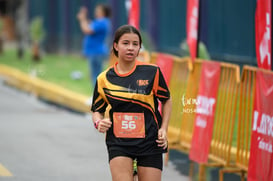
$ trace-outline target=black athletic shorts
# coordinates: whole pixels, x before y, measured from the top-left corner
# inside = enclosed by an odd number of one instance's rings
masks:
[[[162,170],[163,168],[163,162],[162,153],[153,154],[153,155],[138,156],[125,153],[121,151],[115,150],[108,150],[109,158],[109,162],[114,158],[120,156],[122,156],[132,158],[132,160],[136,159],[137,161],[137,166],[149,167],[156,168]]]

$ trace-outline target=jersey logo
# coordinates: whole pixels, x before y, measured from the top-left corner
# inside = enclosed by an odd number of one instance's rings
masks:
[[[149,84],[149,80],[137,80],[137,85],[140,86],[145,86]]]

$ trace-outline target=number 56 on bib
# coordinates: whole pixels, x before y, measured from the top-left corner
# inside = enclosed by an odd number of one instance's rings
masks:
[[[145,124],[144,113],[124,113],[116,112],[113,114],[114,126],[114,133],[116,137],[121,138],[145,138]]]

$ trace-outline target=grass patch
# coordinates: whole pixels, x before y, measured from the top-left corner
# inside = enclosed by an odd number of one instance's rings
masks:
[[[31,74],[35,74],[39,78],[59,85],[72,91],[83,94],[88,96],[92,96],[93,87],[92,83],[89,77],[89,70],[87,61],[79,55],[60,55],[52,54],[44,55],[41,61],[37,63],[32,61],[29,51],[26,51],[24,57],[21,59],[17,59],[16,49],[6,49],[0,56],[0,64],[4,64],[18,69],[26,73]],[[80,71],[82,74],[82,78],[77,80],[72,79],[71,74],[74,71]]]

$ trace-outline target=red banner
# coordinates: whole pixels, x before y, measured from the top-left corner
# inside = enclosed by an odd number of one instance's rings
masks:
[[[189,47],[189,51],[193,62],[197,55],[198,34],[198,28],[199,10],[199,0],[188,0],[187,3],[187,18],[186,23],[187,43]]]
[[[129,16],[128,23],[129,24],[137,28],[138,30],[139,28],[139,21],[140,13],[139,15],[140,9],[140,5],[139,0],[131,0],[131,7],[129,12]]]
[[[273,154],[272,150],[273,140],[273,109],[272,105],[273,101],[273,74],[267,73],[261,72],[263,71],[258,71],[256,75],[256,89],[254,103],[254,107],[253,120],[251,141],[250,154],[248,172],[248,181],[264,180],[266,181],[273,180]]]
[[[169,85],[171,78],[173,66],[173,57],[172,57],[169,55],[161,53],[159,53],[157,57],[156,63],[160,68],[165,80],[167,84],[168,85]],[[163,112],[160,110],[162,110],[162,106],[161,102],[159,102],[158,109],[161,112],[159,113]]]
[[[271,54],[272,56],[271,43],[272,40],[271,35],[271,19],[272,12],[271,5],[271,0],[257,0],[257,5],[255,17],[255,25],[256,43],[256,47],[257,61],[258,67],[266,69],[271,69],[272,59]]]
[[[194,129],[189,157],[192,160],[199,163],[207,163],[210,145],[213,131],[213,126],[215,111],[217,95],[220,76],[220,63],[216,62],[203,62],[202,65],[201,77],[199,86],[199,90],[197,98],[196,115]]]
[[[157,59],[156,63],[160,68],[167,84],[168,86],[171,79],[171,77],[173,66],[173,57],[169,55],[161,53],[159,53],[157,57]]]

